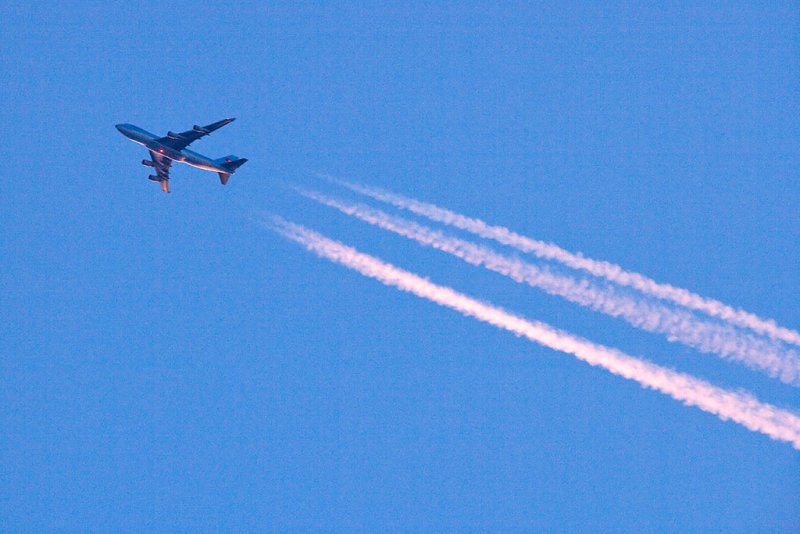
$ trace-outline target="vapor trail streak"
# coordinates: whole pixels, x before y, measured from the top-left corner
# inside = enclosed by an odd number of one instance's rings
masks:
[[[572,253],[553,244],[533,239],[516,233],[504,227],[491,225],[479,219],[468,217],[435,205],[376,188],[361,185],[330,177],[326,178],[354,192],[414,213],[421,216],[498,242],[544,259],[556,261],[571,268],[584,271],[623,286],[631,287],[649,296],[660,298],[723,320],[740,327],[746,328],[774,339],[800,346],[800,332],[777,325],[774,320],[762,318],[752,313],[732,307],[716,300],[698,295],[685,289],[658,282],[638,273],[624,270],[621,266],[608,262],[587,258],[579,253]]]
[[[441,232],[368,206],[341,201],[316,192],[295,188],[299,194],[368,223],[460,258],[466,262],[501,274],[519,283],[524,283],[578,304],[624,320],[630,324],[645,331],[665,334],[669,340],[679,342],[703,352],[716,354],[762,371],[789,384],[800,385],[800,358],[795,351],[785,349],[767,340],[746,334],[729,326],[701,320],[692,313],[621,294],[610,287],[600,287],[588,281],[554,273],[548,269],[500,254],[489,248],[447,235]]]
[[[728,391],[686,374],[677,372],[625,354],[615,349],[596,344],[540,322],[531,321],[484,302],[479,301],[445,286],[441,286],[301,226],[276,217],[273,221],[273,229],[287,238],[298,243],[319,256],[349,268],[392,287],[408,292],[515,334],[552,349],[570,354],[594,366],[602,367],[612,373],[637,382],[644,387],[660,391],[687,405],[695,406],[724,420],[732,420],[751,430],[765,434],[776,440],[787,442],[800,451],[800,415],[760,401],[749,393]]]

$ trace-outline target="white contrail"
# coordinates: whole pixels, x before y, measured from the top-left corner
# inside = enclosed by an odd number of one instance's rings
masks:
[[[556,261],[574,269],[581,270],[623,286],[631,287],[647,295],[663,299],[726,321],[734,325],[749,329],[774,339],[800,346],[800,332],[777,325],[774,320],[762,318],[754,314],[725,304],[719,301],[696,294],[688,290],[657,282],[639,273],[624,270],[620,265],[585,257],[579,253],[572,253],[553,244],[533,239],[516,233],[504,227],[491,225],[479,219],[468,217],[434,205],[380,189],[325,176],[329,180],[357,193],[411,212],[437,222],[443,223],[537,256],[541,258]]]
[[[753,431],[764,433],[774,439],[790,443],[794,448],[800,450],[800,415],[760,401],[749,393],[725,390],[700,379],[635,358],[618,350],[593,343],[540,322],[531,321],[484,302],[479,301],[445,286],[441,286],[301,226],[276,217],[273,221],[273,229],[287,238],[298,243],[319,256],[347,267],[390,286],[406,291],[520,336],[552,349],[570,354],[594,366],[602,367],[612,373],[635,381],[644,387],[660,391],[687,405],[695,406],[724,420],[732,420]]]
[[[746,334],[729,326],[701,320],[692,313],[621,294],[610,287],[600,287],[586,280],[578,280],[496,252],[490,248],[453,237],[419,224],[365,205],[346,202],[316,192],[294,187],[299,194],[366,222],[450,254],[476,266],[481,266],[510,278],[614,317],[620,318],[639,329],[666,335],[670,341],[676,341],[706,353],[713,353],[760,370],[789,384],[800,385],[800,358],[796,353],[765,339]]]

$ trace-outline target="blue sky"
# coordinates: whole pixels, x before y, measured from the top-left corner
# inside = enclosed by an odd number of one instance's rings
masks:
[[[389,530],[796,531],[800,526],[800,462],[794,449],[565,356],[362,277],[303,251],[257,224],[260,213],[277,213],[435,281],[570,332],[797,411],[798,389],[512,282],[350,219],[294,195],[284,184],[302,184],[352,198],[315,175],[322,173],[402,192],[625,267],[799,328],[800,136],[800,15],[792,2],[648,6],[613,2],[598,5],[520,3],[364,4],[87,2],[50,4],[0,2],[0,130],[2,137],[0,314],[1,522],[12,530]],[[250,159],[223,189],[214,174],[176,164],[169,196],[147,180],[143,149],[121,137],[113,125],[128,121],[152,132],[178,131],[231,116],[239,120],[192,147],[212,157],[233,153]]]

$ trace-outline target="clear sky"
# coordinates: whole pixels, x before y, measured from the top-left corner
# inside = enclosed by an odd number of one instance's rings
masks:
[[[257,223],[263,213],[279,214],[440,283],[528,317],[788,408],[800,411],[799,389],[519,284],[354,220],[293,194],[285,184],[305,184],[348,199],[355,196],[316,177],[320,173],[401,192],[630,269],[800,329],[800,14],[794,2],[704,2],[701,6],[574,2],[396,3],[149,2],[0,2],[0,153],[5,163],[0,182],[0,521],[7,530],[534,531],[800,531],[800,455],[796,450],[569,357],[375,282],[305,252]],[[230,116],[239,120],[191,147],[214,158],[233,153],[250,159],[223,189],[214,173],[174,165],[169,196],[146,178],[145,151],[119,134],[113,125],[127,121],[153,132],[179,131]]]

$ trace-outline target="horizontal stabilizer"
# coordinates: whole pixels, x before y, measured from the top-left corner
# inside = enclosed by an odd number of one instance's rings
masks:
[[[219,172],[218,174],[222,185],[226,185],[231,175],[228,173]]]
[[[246,158],[240,158],[234,155],[231,155],[215,160],[215,162],[232,173],[236,171],[239,167],[248,161]]]

